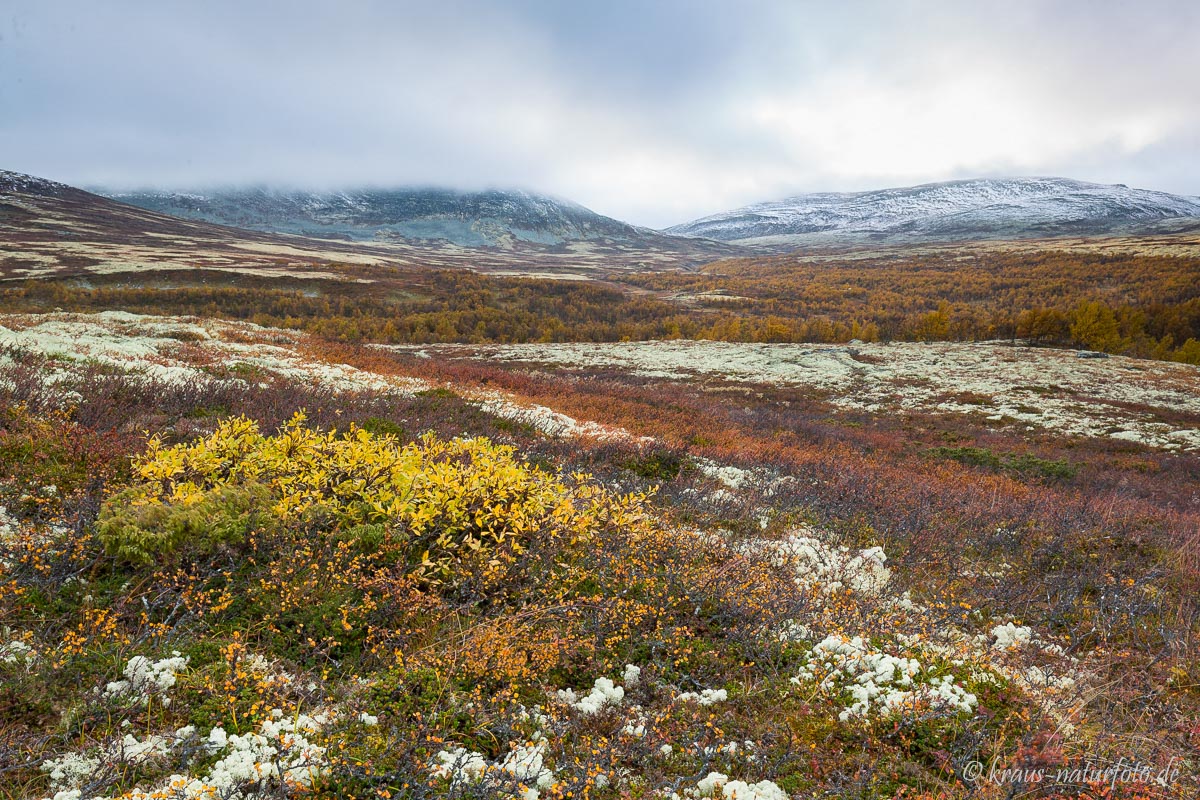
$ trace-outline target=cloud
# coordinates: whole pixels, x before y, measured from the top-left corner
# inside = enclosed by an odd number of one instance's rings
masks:
[[[984,174],[1059,174],[1192,193],[1200,192],[1200,13],[1192,2],[1065,2],[994,4],[907,2],[709,4],[671,0],[653,3],[469,2],[426,4],[364,0],[177,3],[69,0],[13,0],[0,26],[0,145],[5,167],[84,184],[183,186],[267,183],[314,187],[417,184],[522,186],[565,196],[608,214],[643,224],[665,225],[740,204],[808,190],[850,190]]]

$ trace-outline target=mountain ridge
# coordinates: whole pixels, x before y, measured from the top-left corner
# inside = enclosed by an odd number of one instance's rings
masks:
[[[464,247],[493,247],[522,243],[554,246],[569,242],[607,239],[626,241],[656,237],[664,234],[598,214],[573,201],[519,189],[492,189],[465,191],[438,187],[356,188],[328,191],[313,191],[256,186],[245,188],[170,191],[156,190],[113,191],[101,188],[96,193],[127,204],[175,216],[252,230],[358,241],[441,240]]]
[[[442,204],[462,212],[430,221],[429,236],[373,235],[370,207],[355,208],[355,197],[342,195],[337,203],[311,201],[330,223],[325,232],[337,234],[331,214],[351,214],[350,233],[321,237],[292,232],[281,226],[257,229],[165,213],[65,184],[17,172],[0,170],[0,279],[21,279],[95,273],[209,270],[275,276],[369,280],[396,268],[429,269],[461,268],[504,275],[574,279],[601,277],[615,271],[691,268],[724,257],[748,254],[746,249],[702,239],[670,236],[605,218],[574,204],[524,193],[476,194],[476,207],[464,206],[452,190],[442,191]],[[466,246],[441,233],[448,227],[451,233],[467,231],[476,239]],[[470,216],[482,210],[496,215],[487,219]],[[428,209],[429,193],[418,199]]]
[[[1027,177],[1019,178],[978,178],[849,193],[809,193],[744,206],[664,229],[669,234],[709,238],[744,245],[780,245],[843,241],[916,241],[1048,237],[1070,235],[1099,235],[1128,232],[1163,220],[1200,218],[1200,198],[1142,189],[1132,189],[1123,184],[1106,185],[1054,177]]]

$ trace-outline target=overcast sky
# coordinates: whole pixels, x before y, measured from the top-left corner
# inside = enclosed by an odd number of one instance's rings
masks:
[[[304,187],[425,185],[525,187],[569,198],[609,215],[657,228],[751,202],[808,191],[866,189],[972,176],[1057,175],[1200,195],[1200,1],[1120,2],[831,2],[554,0],[390,2],[365,0],[0,0],[0,167],[83,185],[186,187],[259,183]]]

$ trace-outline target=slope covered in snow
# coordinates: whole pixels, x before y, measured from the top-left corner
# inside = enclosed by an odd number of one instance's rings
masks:
[[[515,241],[544,245],[600,239],[634,240],[663,237],[659,234],[609,218],[568,201],[517,190],[496,190],[465,192],[436,188],[412,188],[318,192],[252,188],[199,192],[100,192],[107,196],[135,206],[175,216],[260,231],[357,240],[441,240],[468,247],[493,246]]]
[[[779,244],[845,240],[935,240],[989,238],[1023,238],[1065,235],[1095,235],[1128,231],[1162,220],[1200,217],[1200,198],[1114,185],[1102,185],[1060,178],[1028,178],[964,180],[854,193],[813,193],[751,205],[669,228],[669,233],[743,243]]]
[[[464,268],[507,275],[578,279],[615,270],[675,269],[746,253],[745,249],[708,240],[665,235],[603,217],[575,204],[520,192],[459,193],[443,190],[318,194],[249,190],[215,195],[146,193],[105,196],[29,175],[0,170],[0,278],[36,278],[201,269],[229,274],[247,273],[270,277],[374,279],[395,276],[395,268]]]
[[[42,195],[56,195],[72,187],[43,178],[12,171],[0,170],[0,194],[24,193]]]

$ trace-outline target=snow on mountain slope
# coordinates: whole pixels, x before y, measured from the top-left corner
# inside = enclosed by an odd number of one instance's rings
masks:
[[[813,193],[748,206],[666,229],[668,233],[743,243],[780,244],[827,240],[926,240],[984,238],[1024,238],[1063,235],[1092,235],[1121,232],[1162,219],[1200,217],[1200,198],[1114,185],[1094,184],[1060,178],[1016,178],[1008,179],[974,179],[854,193]]]
[[[17,194],[56,195],[72,188],[66,185],[35,176],[0,169],[0,194]]]
[[[597,214],[575,203],[517,190],[494,190],[466,192],[434,188],[412,188],[326,192],[282,191],[264,187],[203,192],[118,192],[100,191],[103,195],[139,207],[176,216],[254,230],[356,240],[441,240],[468,247],[492,246],[512,240],[543,245],[558,245],[566,242],[608,239],[631,241],[664,236]]]
[[[392,277],[396,268],[467,269],[497,274],[578,280],[616,271],[686,268],[749,252],[742,248],[705,239],[671,236],[604,217],[575,204],[521,192],[460,193],[447,190],[408,190],[319,194],[242,190],[213,194],[153,192],[105,196],[29,175],[0,170],[0,279],[199,269],[227,274],[252,273],[265,277],[333,278],[340,274],[355,281]]]

